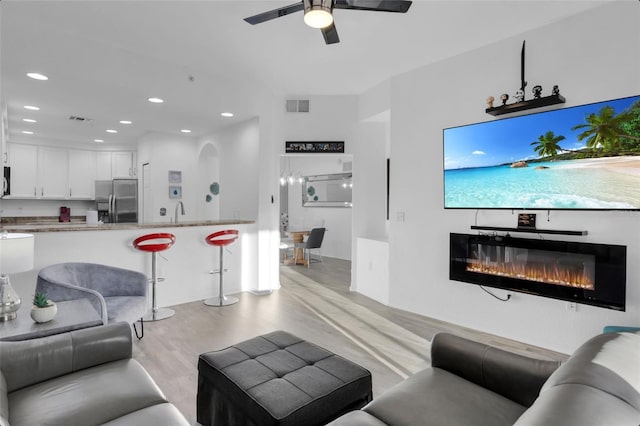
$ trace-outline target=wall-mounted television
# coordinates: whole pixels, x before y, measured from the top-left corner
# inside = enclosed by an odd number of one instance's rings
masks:
[[[604,210],[640,210],[640,95],[595,103],[443,129],[444,177],[444,207],[449,209]]]

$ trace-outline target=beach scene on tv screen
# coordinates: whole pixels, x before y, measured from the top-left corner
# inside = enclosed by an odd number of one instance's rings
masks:
[[[631,210],[640,209],[640,96],[630,97],[446,129],[443,130],[445,208],[576,209],[612,209]]]

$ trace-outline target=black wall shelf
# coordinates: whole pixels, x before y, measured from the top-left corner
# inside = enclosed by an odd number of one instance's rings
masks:
[[[485,109],[486,113],[495,116],[531,109],[558,104],[565,103],[565,99],[561,94],[553,95],[524,101]]]
[[[569,230],[555,230],[547,229],[525,228],[503,227],[486,226],[482,226],[472,225],[470,228],[473,230],[503,231],[510,232],[536,233],[541,234],[571,235],[578,236],[583,236],[588,234],[588,231],[584,230],[583,231]]]

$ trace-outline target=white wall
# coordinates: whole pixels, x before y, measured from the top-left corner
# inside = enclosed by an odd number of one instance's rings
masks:
[[[221,132],[207,136],[204,140],[210,141],[216,146],[219,153],[220,177],[220,191],[219,200],[220,218],[229,218],[257,219],[258,212],[259,152],[259,127],[257,119],[252,119],[228,128]]]
[[[152,201],[146,205],[152,210],[151,216],[145,213],[145,217],[152,217],[152,222],[169,222],[174,219],[177,203],[182,200],[185,210],[185,215],[181,215],[179,210],[179,221],[186,221],[200,219],[197,215],[199,210],[195,205],[202,200],[198,185],[199,174],[197,169],[198,161],[198,146],[194,138],[185,136],[159,133],[150,133],[142,138],[138,143],[138,170],[142,171],[142,164],[149,162],[152,193]],[[182,199],[169,199],[169,190],[168,173],[170,171],[182,171]],[[166,215],[161,217],[160,208],[166,208]],[[140,192],[142,192],[142,181],[139,181]]]
[[[640,325],[640,212],[574,212],[552,211],[545,227],[559,229],[586,229],[590,233],[585,237],[562,237],[557,239],[627,245],[627,312],[619,312],[579,304],[577,312],[566,311],[564,302],[516,293],[508,303],[499,302],[472,285],[448,280],[448,240],[450,232],[471,232],[469,226],[475,223],[476,210],[451,211],[443,209],[442,182],[442,128],[494,119],[484,113],[486,96],[514,92],[519,86],[519,55],[523,39],[527,42],[527,78],[530,87],[540,83],[547,94],[552,85],[558,84],[567,101],[564,107],[640,94],[640,4],[636,2],[614,2],[568,19],[391,79],[391,161],[392,165],[390,243],[390,305],[476,329],[569,353],[607,324]],[[516,211],[480,211],[477,223],[490,225],[515,226]],[[404,211],[406,222],[398,222],[396,214]]]
[[[71,216],[79,216],[84,218],[87,210],[95,210],[95,201],[75,200],[20,200],[2,199],[0,202],[0,217],[20,217],[24,216],[33,217],[55,217],[59,215],[61,206],[69,207],[71,211]]]

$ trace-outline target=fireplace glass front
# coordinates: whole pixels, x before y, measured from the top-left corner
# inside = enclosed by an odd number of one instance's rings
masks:
[[[513,238],[508,236],[452,234],[450,244],[450,279],[465,282],[608,308],[619,310],[625,310],[626,264],[626,246],[621,246],[544,240]]]

